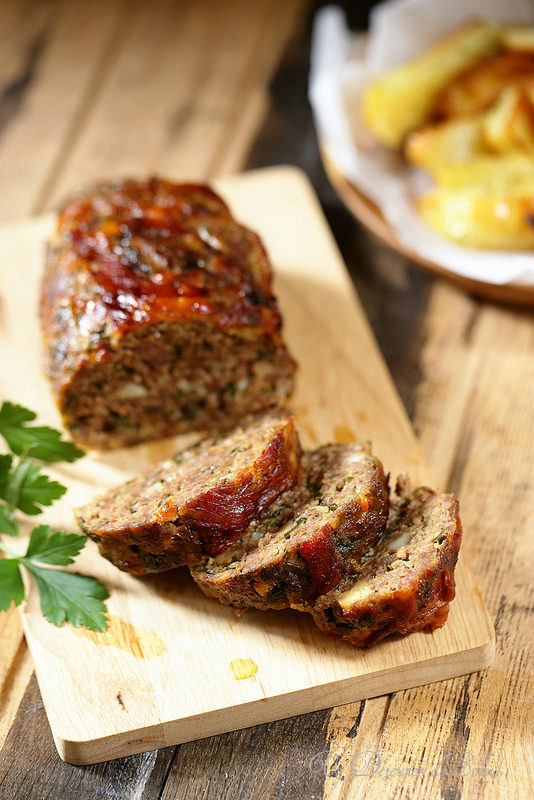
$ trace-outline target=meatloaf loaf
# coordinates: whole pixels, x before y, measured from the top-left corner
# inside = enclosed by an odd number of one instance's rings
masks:
[[[267,609],[293,608],[305,609],[320,595],[337,585],[339,581],[357,570],[361,556],[377,543],[386,524],[388,513],[388,487],[382,466],[365,445],[328,445],[304,456],[303,461],[303,475],[298,487],[279,497],[260,519],[255,520],[242,538],[232,548],[192,570],[192,576],[205,594],[237,607]]]
[[[98,543],[101,554],[122,569],[139,575],[194,563],[207,556],[217,556],[239,538],[252,520],[262,513],[276,498],[294,485],[299,477],[300,446],[293,418],[271,418],[267,417],[238,430],[228,437],[206,440],[162,463],[155,469],[109,492],[77,511],[78,522],[82,530]]]
[[[367,646],[394,632],[403,634],[425,628],[435,629],[442,626],[447,619],[449,603],[455,596],[454,572],[461,540],[461,525],[458,514],[458,501],[453,494],[440,494],[423,486],[413,491],[402,485],[398,487],[402,499],[392,505],[387,531],[378,546],[369,550],[362,559],[356,580],[345,580],[334,590],[317,599],[311,610],[314,620],[320,629],[358,646]]]
[[[60,211],[55,239],[49,244],[41,294],[41,317],[45,349],[45,367],[52,383],[60,411],[74,439],[85,446],[107,449],[192,430],[211,432],[238,424],[244,415],[283,407],[293,388],[295,365],[281,338],[281,317],[272,291],[271,268],[260,237],[234,220],[224,201],[205,185],[177,184],[155,178],[145,181],[130,180],[101,184],[74,194]]]

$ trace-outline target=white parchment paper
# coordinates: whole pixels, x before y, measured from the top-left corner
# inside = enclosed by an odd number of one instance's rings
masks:
[[[469,19],[482,18],[497,22],[534,23],[534,3],[530,0],[389,0],[376,8],[371,17],[369,35],[353,36],[347,27],[343,12],[335,6],[324,7],[317,15],[313,34],[309,91],[317,132],[327,155],[349,180],[378,205],[399,240],[422,257],[460,275],[495,284],[509,283],[534,285],[534,253],[476,250],[451,243],[432,231],[420,218],[414,206],[414,198],[421,189],[422,175],[404,164],[400,157],[374,141],[366,129],[359,112],[363,89],[370,78],[415,55]]]

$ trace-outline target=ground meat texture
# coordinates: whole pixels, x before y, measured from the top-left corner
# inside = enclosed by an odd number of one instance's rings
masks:
[[[387,521],[388,509],[388,492],[387,481],[380,463],[364,445],[327,445],[308,455],[303,461],[303,475],[299,486],[279,498],[266,512],[261,520],[252,523],[243,538],[229,551],[192,570],[193,577],[204,593],[234,606],[243,608],[278,609],[288,607],[306,609],[316,598],[335,586],[348,574],[352,574],[357,570],[361,556],[378,541]]]
[[[368,552],[362,560],[357,578],[345,581],[335,590],[318,599],[311,610],[314,620],[320,629],[360,647],[368,646],[394,632],[403,634],[426,628],[432,629],[441,627],[447,619],[449,604],[455,594],[454,575],[462,534],[458,511],[458,501],[453,494],[440,494],[430,489],[422,487],[412,491],[402,490],[400,501],[392,505],[387,531],[379,545]]]
[[[261,241],[255,234],[233,220],[224,202],[208,186],[180,185],[154,179],[145,182],[127,181],[101,185],[74,195],[65,205],[59,217],[57,236],[49,245],[41,295],[41,316],[45,347],[45,364],[65,423],[75,440],[84,446],[108,449],[193,430],[206,431],[231,429],[247,414],[283,408],[293,389],[295,365],[281,338],[281,317],[271,288],[271,269]]]
[[[293,417],[277,418],[267,417],[239,429],[226,438],[205,440],[165,462],[149,472],[107,493],[76,512],[82,530],[98,543],[101,554],[122,569],[138,575],[165,570],[221,553],[240,537],[253,518],[261,514],[277,497],[295,484],[299,476],[300,447]]]

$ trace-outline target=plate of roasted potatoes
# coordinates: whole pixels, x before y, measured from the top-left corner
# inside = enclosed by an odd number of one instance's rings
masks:
[[[411,203],[425,226],[438,236],[445,249],[452,243],[470,251],[480,264],[481,253],[492,259],[508,255],[531,259],[534,276],[534,25],[496,24],[482,19],[466,22],[408,60],[368,80],[358,99],[361,121],[376,144],[399,159],[417,188]],[[320,148],[329,177],[352,213],[380,239],[423,266],[459,281],[468,290],[507,302],[534,304],[534,279],[508,283],[488,281],[479,275],[457,274],[405,242],[378,203],[336,163],[325,146]]]

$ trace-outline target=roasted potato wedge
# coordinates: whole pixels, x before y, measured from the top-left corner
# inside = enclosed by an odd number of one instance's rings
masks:
[[[534,27],[512,26],[501,28],[479,21],[461,29],[411,61],[398,67],[371,83],[364,94],[362,108],[364,120],[379,142],[402,152],[408,162],[429,172],[438,184],[417,200],[418,211],[430,226],[451,240],[468,247],[502,250],[534,250]]]
[[[437,96],[442,88],[457,75],[486,57],[497,51],[500,45],[500,34],[498,28],[486,22],[475,22],[458,30],[418,57],[390,71],[369,84],[363,96],[362,111],[365,122],[378,141],[393,148],[399,148],[407,134],[426,122],[432,111]]]
[[[404,148],[404,155],[409,162],[435,175],[448,165],[466,163],[485,155],[518,153],[534,156],[534,104],[526,92],[516,86],[510,86],[501,93],[493,105],[487,110],[478,113],[451,119],[425,127],[408,135]]]
[[[534,52],[534,26],[514,26],[505,26],[502,30],[502,41],[505,48],[511,50],[527,52]]]
[[[479,194],[474,187],[464,190],[438,189],[419,198],[418,207],[422,217],[429,225],[444,236],[464,246],[482,249],[505,250],[534,250],[534,208],[533,195],[504,198]]]
[[[488,148],[494,152],[506,154],[506,153],[521,152],[534,156],[534,105],[528,96],[518,86],[510,86],[502,92],[496,103],[485,115],[482,124],[482,136]]]
[[[420,197],[417,204],[423,219],[433,228],[446,237],[462,245],[483,249],[512,250],[525,250],[534,249],[534,160],[515,156],[480,159],[470,164],[450,167],[442,173],[442,185]]]
[[[439,169],[446,165],[467,162],[488,152],[483,133],[483,125],[484,117],[480,115],[474,115],[425,127],[408,135],[404,149],[405,157],[409,162],[434,174]]]
[[[534,85],[534,52],[518,52],[506,51],[480,60],[463,71],[446,84],[437,94],[433,108],[433,114],[438,119],[448,119],[480,112],[490,107],[497,99],[504,89],[514,85],[525,89]]]
[[[463,164],[445,164],[437,168],[434,173],[435,180],[442,187],[452,189],[463,189],[476,186],[490,194],[498,194],[509,195],[518,189],[522,192],[534,183],[534,159],[522,154],[515,153],[507,155],[493,155],[483,156]]]

